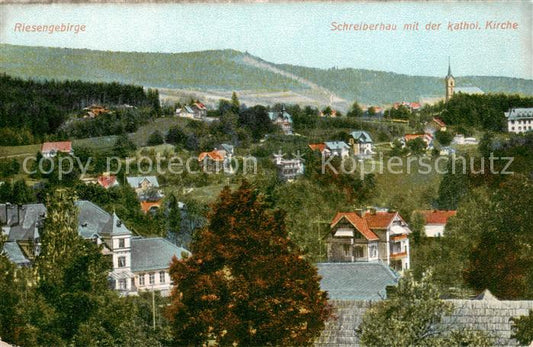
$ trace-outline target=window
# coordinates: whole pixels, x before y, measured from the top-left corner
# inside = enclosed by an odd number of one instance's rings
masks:
[[[140,286],[144,286],[145,284],[145,274],[140,274],[139,277],[139,284]]]
[[[377,257],[377,246],[375,245],[371,245],[369,249],[370,249],[370,257],[373,258]]]
[[[344,255],[346,256],[350,256],[350,248],[351,248],[349,244],[343,244]]]
[[[120,248],[124,248],[125,246],[125,240],[124,238],[120,238],[119,240],[118,238],[118,247]]]
[[[165,283],[165,273],[166,272],[163,271],[159,272],[160,283]]]
[[[126,279],[120,279],[119,282],[119,289],[122,290],[126,290],[127,288],[127,286]]]
[[[126,267],[126,257],[122,256],[120,257],[118,257],[118,265],[119,269],[121,267]]]
[[[150,273],[149,276],[149,284],[152,285],[155,283],[155,275],[154,273]]]
[[[363,247],[361,246],[358,246],[354,247],[354,255],[356,258],[360,258],[364,257]]]

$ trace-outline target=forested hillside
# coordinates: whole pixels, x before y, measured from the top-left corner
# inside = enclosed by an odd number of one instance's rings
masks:
[[[206,91],[291,91],[305,96],[310,103],[324,104],[317,95],[309,92],[310,88],[333,93],[350,103],[354,100],[364,104],[386,104],[404,100],[416,101],[425,96],[443,96],[444,90],[443,79],[438,77],[410,76],[388,72],[357,69],[321,69],[282,64],[276,65],[249,54],[231,50],[217,50],[174,54],[162,53],[116,52],[56,48],[19,46],[0,44],[0,70],[11,75],[25,78],[56,79],[60,80],[77,79],[89,81],[110,82],[114,81],[131,84],[140,84],[146,87],[177,89],[192,89]],[[470,76],[464,77],[458,76],[456,80],[458,86],[476,86],[488,93],[500,92],[533,95],[533,80],[504,77]],[[435,66],[436,72],[441,70],[444,77],[446,67]],[[273,102],[286,102],[280,99]]]
[[[32,143],[48,134],[55,134],[59,128],[67,119],[69,113],[79,111],[83,108],[95,103],[104,103],[108,105],[128,104],[132,106],[145,106],[149,108],[159,107],[159,103],[157,91],[153,90],[144,91],[142,87],[131,85],[124,85],[117,83],[91,83],[79,81],[36,81],[13,78],[4,74],[0,76],[0,143],[12,145]]]

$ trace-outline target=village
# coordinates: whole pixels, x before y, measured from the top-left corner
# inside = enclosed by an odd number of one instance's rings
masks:
[[[60,129],[63,134],[31,148],[37,152],[3,158],[3,181],[0,187],[0,221],[2,225],[2,255],[19,269],[37,268],[44,248],[43,238],[49,222],[49,197],[53,191],[71,189],[75,196],[75,231],[80,238],[95,245],[108,262],[107,285],[122,298],[157,294],[162,302],[172,296],[176,285],[171,264],[195,256],[193,248],[200,231],[209,226],[210,209],[226,188],[236,190],[243,181],[251,182],[266,198],[271,208],[285,210],[288,233],[320,275],[320,290],[327,292],[329,301],[337,311],[337,319],[326,321],[324,330],[313,343],[317,346],[353,346],[362,342],[357,330],[365,310],[388,298],[405,274],[418,274],[435,265],[446,268],[446,253],[437,253],[463,237],[470,204],[465,192],[481,186],[475,175],[432,172],[427,175],[400,170],[400,174],[365,171],[367,166],[385,165],[377,158],[425,158],[446,170],[457,157],[471,157],[470,169],[491,152],[499,150],[502,156],[513,152],[516,147],[531,140],[533,117],[531,98],[497,112],[502,130],[494,132],[468,121],[463,123],[453,113],[454,102],[484,103],[484,92],[476,87],[457,87],[450,66],[443,80],[443,95],[416,101],[401,100],[390,105],[354,105],[345,114],[327,105],[320,109],[308,106],[279,104],[244,108],[239,102],[238,93],[210,108],[199,99],[171,105],[162,103],[163,114],[119,134],[94,139],[69,139],[64,134],[90,133],[93,126],[111,127],[112,120],[137,114],[139,105],[94,103],[78,110]],[[519,295],[496,292],[481,280],[479,287],[441,279],[444,300],[456,306],[442,322],[456,329],[471,329],[490,334],[497,345],[515,345],[513,319],[530,314],[533,304],[527,288]],[[526,153],[514,168],[526,176],[531,166]],[[161,162],[168,166],[179,161],[181,171],[159,171]],[[347,160],[360,166],[345,174],[339,173]]]

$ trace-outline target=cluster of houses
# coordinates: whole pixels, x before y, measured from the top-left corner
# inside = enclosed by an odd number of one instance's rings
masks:
[[[335,156],[344,157],[352,155],[362,158],[371,157],[374,153],[374,143],[370,135],[365,131],[361,131],[357,130],[350,133],[349,143],[342,141],[328,141],[321,143],[317,143],[309,144],[309,148],[314,151],[318,151],[325,157]]]
[[[175,112],[176,116],[181,117],[192,119],[204,119],[207,115],[207,108],[203,103],[199,102],[195,102],[190,105],[186,105],[182,107],[177,108]]]

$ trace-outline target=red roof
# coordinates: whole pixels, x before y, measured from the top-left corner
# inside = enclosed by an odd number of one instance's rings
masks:
[[[214,150],[210,152],[204,152],[200,153],[199,158],[198,156],[198,161],[203,161],[206,156],[215,161],[223,161],[224,159],[224,154],[222,151]]]
[[[200,109],[206,109],[205,105],[203,103],[198,102],[196,103],[192,104]]]
[[[145,201],[141,201],[141,208],[144,213],[145,213],[149,212],[152,207],[160,208],[161,206],[161,200],[159,201],[153,202]]]
[[[47,142],[43,143],[41,149],[41,153],[45,153],[53,151],[58,152],[63,152],[70,153],[72,150],[72,142],[70,141],[63,141],[61,142]]]
[[[446,224],[448,219],[449,218],[456,215],[457,211],[453,210],[424,210],[420,211],[417,212],[419,212],[423,215],[426,221],[426,224]]]
[[[379,240],[379,237],[375,233],[371,231],[366,221],[362,218],[355,212],[338,212],[334,218],[331,224],[332,229],[338,222],[344,218],[352,224],[366,239],[370,241]]]
[[[423,134],[405,134],[404,137],[406,141],[410,141],[415,139],[418,138],[422,138],[422,139],[426,138],[429,140],[433,139],[432,138],[432,135],[425,133]]]
[[[107,189],[108,188],[114,185],[116,181],[116,176],[112,175],[100,175],[97,180],[98,184]]]
[[[386,229],[390,224],[394,218],[397,214],[397,212],[379,212],[371,213],[373,212],[368,212],[363,215],[364,220],[367,222],[368,226],[372,229]]]
[[[433,120],[435,123],[441,127],[446,127],[446,124],[440,119],[436,117],[434,117]]]
[[[323,152],[325,148],[325,143],[319,143],[315,144],[310,144],[308,145],[310,149],[314,151],[317,150],[321,152]]]

